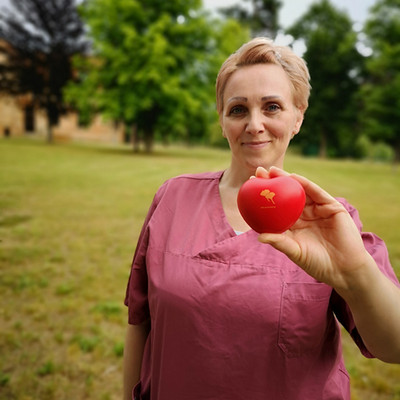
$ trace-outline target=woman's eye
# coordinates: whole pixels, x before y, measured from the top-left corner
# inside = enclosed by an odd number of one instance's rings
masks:
[[[235,106],[231,108],[229,112],[229,115],[239,115],[245,112],[245,107],[241,106]]]
[[[282,108],[277,104],[270,104],[266,105],[266,110],[269,112],[275,112],[280,110]]]

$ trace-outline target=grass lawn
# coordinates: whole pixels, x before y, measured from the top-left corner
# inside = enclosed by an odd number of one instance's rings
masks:
[[[123,301],[132,256],[143,220],[156,189],[167,178],[183,173],[223,169],[229,164],[229,151],[201,148],[157,148],[154,155],[134,155],[129,148],[121,146],[58,145],[52,146],[30,139],[0,139],[0,400],[37,400],[112,400],[121,398],[122,355],[127,313]],[[347,161],[324,161],[288,155],[286,169],[307,176],[336,196],[345,197],[359,209],[366,230],[374,231],[386,241],[396,273],[400,277],[400,172],[394,173],[390,165]],[[400,399],[400,365],[388,365],[376,360],[364,359],[345,333],[344,344],[346,364],[352,378],[352,400]]]

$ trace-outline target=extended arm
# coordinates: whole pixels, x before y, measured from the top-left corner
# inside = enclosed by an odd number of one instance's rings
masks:
[[[123,400],[132,400],[132,391],[134,387],[139,381],[144,349],[147,337],[149,333],[150,323],[146,322],[140,325],[128,325],[126,336],[124,351],[124,362],[123,366],[124,370],[123,377]]]
[[[261,242],[270,244],[287,255],[294,262],[317,280],[333,287],[336,291],[347,303],[351,310],[358,330],[369,351],[375,356],[383,361],[400,363],[400,289],[381,272],[370,254],[366,251],[360,234],[353,220],[343,205],[318,186],[305,178],[297,175],[290,175],[302,184],[307,196],[306,206],[301,217],[291,229],[283,234],[263,234],[258,238]],[[283,170],[273,168],[268,172],[262,169],[257,170],[257,176],[271,177],[286,174]]]
[[[348,288],[335,289],[347,303],[351,309],[356,326],[366,346],[371,353],[383,361],[387,362],[400,363],[400,289],[393,284],[387,277],[382,274],[371,257],[359,274],[355,274],[348,282]]]

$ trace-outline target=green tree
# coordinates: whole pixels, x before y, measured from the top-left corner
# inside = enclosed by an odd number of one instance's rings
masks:
[[[279,11],[282,5],[281,0],[243,0],[245,1],[231,6],[218,9],[220,13],[230,18],[232,18],[249,27],[253,37],[262,36],[266,36],[271,38],[275,38],[279,29]]]
[[[323,157],[328,155],[337,156],[347,156],[352,155],[357,137],[358,128],[356,115],[358,108],[355,96],[358,90],[363,58],[356,49],[357,33],[352,29],[353,24],[347,13],[338,10],[327,0],[322,0],[312,5],[309,9],[287,32],[295,38],[304,40],[306,47],[304,57],[310,70],[312,90],[309,108],[303,125],[301,134],[296,139],[305,153],[318,153]]]
[[[215,54],[218,49],[215,31],[220,22],[215,21],[211,23],[206,14],[201,12],[201,0],[172,0],[168,1],[150,0],[143,1],[133,0],[87,0],[82,9],[82,15],[89,27],[90,36],[93,42],[94,53],[92,57],[85,59],[80,58],[77,62],[79,82],[70,86],[67,91],[67,96],[86,116],[95,110],[100,111],[113,120],[120,121],[131,128],[135,150],[138,150],[140,141],[144,141],[147,152],[151,151],[155,135],[167,140],[172,136],[187,140],[204,136],[214,115],[214,94],[210,89],[215,83],[215,74],[211,79],[211,74],[215,72]],[[243,38],[244,33],[235,38],[231,44],[231,50]]]
[[[383,141],[393,147],[395,151],[395,161],[400,162],[400,0],[379,0],[372,8],[364,30],[367,35],[369,44],[373,51],[367,62],[367,81],[361,90],[361,97],[364,105],[361,120],[365,132],[371,139]]]

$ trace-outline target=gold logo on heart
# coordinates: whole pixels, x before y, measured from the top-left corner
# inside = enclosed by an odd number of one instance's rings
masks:
[[[275,193],[270,191],[269,189],[263,189],[265,190],[261,191],[260,196],[261,196],[265,197],[267,201],[273,203],[271,204],[275,204],[274,200],[273,199],[275,195]]]

